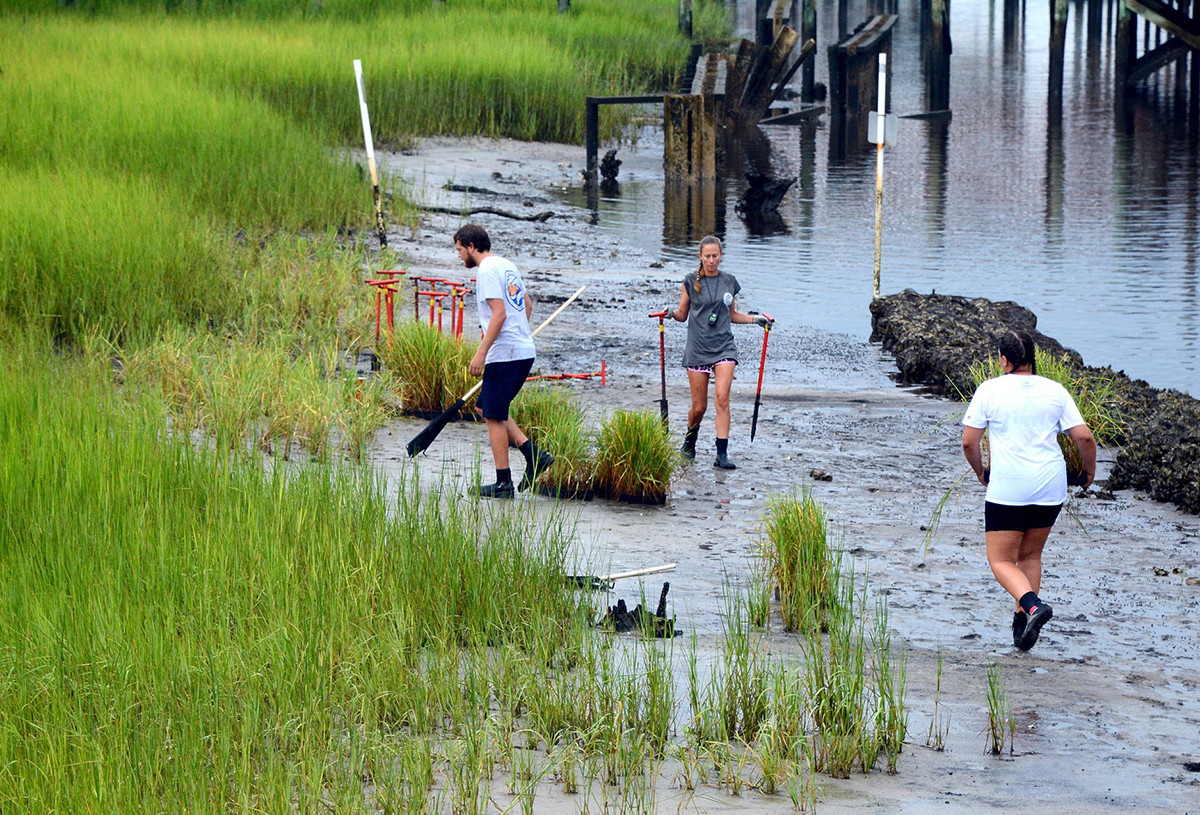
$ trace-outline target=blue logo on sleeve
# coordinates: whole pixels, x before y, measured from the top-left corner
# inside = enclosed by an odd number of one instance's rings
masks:
[[[513,271],[507,271],[505,278],[505,294],[507,302],[514,308],[519,310],[524,308],[525,300],[525,294],[522,283],[518,275]]]

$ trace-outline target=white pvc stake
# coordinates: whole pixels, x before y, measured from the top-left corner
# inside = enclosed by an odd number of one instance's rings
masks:
[[[369,169],[376,213],[376,224],[381,248],[387,248],[387,240],[380,195],[378,175],[373,147],[373,140],[365,94],[361,60],[355,59],[353,63],[354,68]]]
[[[881,51],[878,58],[879,69],[877,87],[878,95],[877,133],[877,161],[875,211],[875,244],[873,298],[878,299],[880,294],[881,246],[883,183],[883,162],[886,126],[886,76],[887,54]]]

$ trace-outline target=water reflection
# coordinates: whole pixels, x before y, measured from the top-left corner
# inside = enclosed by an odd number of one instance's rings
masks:
[[[885,157],[883,291],[911,288],[1017,300],[1037,312],[1041,329],[1080,351],[1088,363],[1109,364],[1157,384],[1200,392],[1200,153],[1190,94],[1179,94],[1181,66],[1157,75],[1116,114],[1113,86],[1114,4],[1108,0],[1073,1],[1066,39],[1062,104],[1055,109],[1048,88],[1050,3],[1022,4],[1021,0],[953,0],[953,122],[900,120],[899,144]],[[873,229],[874,153],[837,157],[827,116],[798,128],[764,128],[768,154],[742,148],[722,181],[666,190],[660,178],[624,181],[617,197],[598,195],[600,229],[661,258],[691,266],[698,238],[711,231],[726,240],[726,265],[750,291],[776,291],[786,277],[788,297],[746,306],[769,309],[778,318],[866,336],[869,330]],[[925,81],[920,69],[919,0],[901,0],[892,44],[894,110],[902,115],[924,110]],[[765,161],[776,176],[800,176],[779,209],[790,235],[759,236],[731,212],[746,185],[742,172]],[[836,2],[819,0],[820,43],[836,38]],[[661,154],[661,135],[647,128],[637,149]],[[874,9],[864,0],[849,3],[851,29]],[[816,60],[817,81],[827,81],[827,60]]]

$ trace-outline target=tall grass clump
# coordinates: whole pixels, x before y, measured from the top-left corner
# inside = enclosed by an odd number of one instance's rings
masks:
[[[651,411],[634,411],[618,409],[605,419],[601,426],[597,446],[595,477],[597,488],[612,496],[659,502],[665,500],[671,477],[679,465],[679,455],[658,414]]]
[[[840,557],[829,544],[825,511],[806,486],[799,493],[771,496],[763,520],[767,537],[763,547],[763,555],[778,589],[781,611],[785,627],[788,631],[802,631],[810,624],[825,629],[835,602],[838,586]]]
[[[588,619],[587,600],[566,587],[562,564],[569,558],[570,532],[561,519],[507,514],[484,520],[477,507],[434,485],[384,484],[369,472],[327,467],[274,468],[163,433],[163,403],[115,393],[105,369],[60,358],[39,367],[22,358],[0,361],[0,591],[6,599],[0,606],[0,809],[7,813],[61,811],[300,810],[361,807],[366,777],[410,811],[421,811],[432,779],[425,736],[454,741],[448,734],[489,718],[490,698],[469,676],[487,677],[489,652],[530,654],[531,664],[569,666],[570,633]],[[532,687],[537,675],[524,670],[511,678],[511,689]],[[62,398],[62,382],[71,382],[71,398]]]
[[[399,322],[379,351],[384,369],[390,371],[397,382],[402,409],[417,414],[439,413],[452,404],[472,387],[478,380],[469,373],[469,364],[475,348],[421,320],[413,319]]]
[[[540,485],[553,494],[565,497],[585,495],[591,488],[594,468],[595,442],[594,434],[587,425],[584,409],[573,391],[565,387],[540,383],[525,386],[511,405],[511,417],[529,436],[537,446],[550,452],[555,457],[555,464],[540,476]]]

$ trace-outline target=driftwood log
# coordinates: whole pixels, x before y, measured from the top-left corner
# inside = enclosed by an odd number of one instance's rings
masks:
[[[427,212],[443,214],[471,216],[477,214],[491,214],[516,220],[531,222],[543,222],[555,216],[555,212],[547,211],[530,215],[523,215],[492,207],[485,206],[481,207],[461,208],[418,205],[419,209]]]

